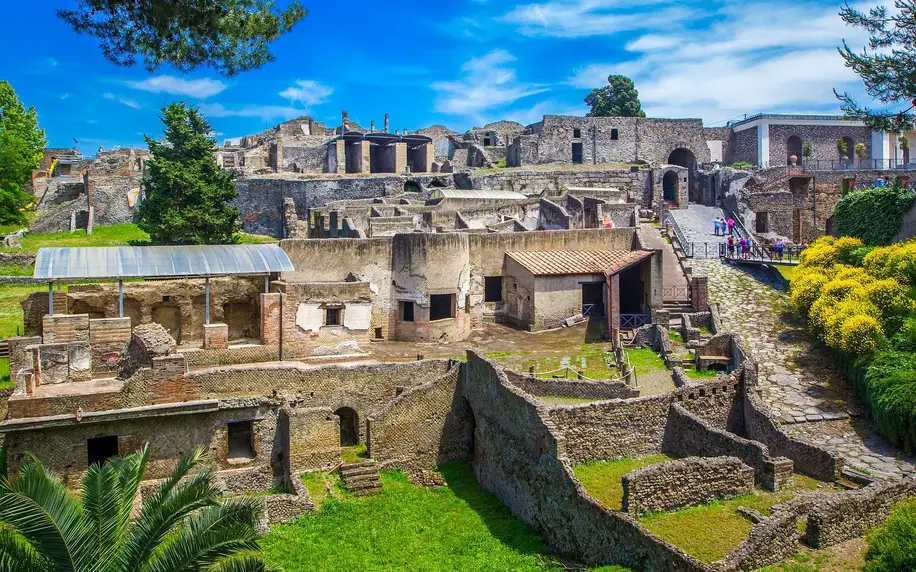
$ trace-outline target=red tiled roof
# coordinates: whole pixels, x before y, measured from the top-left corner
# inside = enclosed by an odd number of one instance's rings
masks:
[[[654,251],[640,250],[597,250],[595,251],[535,251],[507,252],[506,254],[534,275],[568,275],[591,274],[615,274],[634,264],[639,262],[652,255]]]

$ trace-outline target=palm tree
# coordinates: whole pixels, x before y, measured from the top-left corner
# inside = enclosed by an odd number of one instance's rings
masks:
[[[254,524],[262,509],[260,500],[253,497],[223,498],[214,478],[213,470],[205,466],[192,473],[205,459],[200,448],[181,458],[174,472],[144,503],[135,520],[130,519],[134,503],[150,455],[148,444],[140,451],[124,457],[112,457],[102,466],[91,466],[83,478],[78,496],[71,493],[35,459],[24,462],[15,481],[0,476],[0,572],[260,572],[269,570],[261,558]]]

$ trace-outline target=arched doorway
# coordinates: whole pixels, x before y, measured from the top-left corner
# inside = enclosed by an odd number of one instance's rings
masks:
[[[346,407],[341,407],[333,413],[340,418],[340,446],[352,446],[359,443],[359,425],[358,414],[352,408]]]
[[[792,163],[791,157],[794,155],[799,164],[802,160],[803,145],[800,137],[793,135],[787,139],[786,147],[787,151],[787,165],[791,165]]]
[[[662,184],[663,192],[663,200],[668,203],[678,204],[679,200],[678,185],[678,172],[669,169],[663,176]]]
[[[668,158],[668,164],[677,165],[688,169],[688,200],[696,202],[701,202],[701,197],[698,196],[699,192],[696,175],[697,169],[697,162],[695,154],[687,148],[680,147],[672,151]]]

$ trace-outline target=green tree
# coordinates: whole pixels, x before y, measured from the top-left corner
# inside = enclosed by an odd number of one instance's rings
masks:
[[[641,107],[637,90],[632,80],[626,76],[618,75],[609,75],[607,86],[593,90],[584,100],[592,109],[586,115],[593,117],[610,117],[614,116],[629,117],[646,117]]]
[[[870,109],[866,106],[862,106],[847,92],[840,94],[835,92],[842,104],[842,108],[848,118],[864,121],[870,129],[896,132],[912,129],[916,118],[913,111],[916,104],[916,77],[913,72],[916,68],[916,0],[895,0],[895,10],[891,12],[884,6],[873,7],[866,12],[851,8],[848,3],[840,10],[840,16],[848,25],[865,30],[870,34],[869,44],[861,52],[853,51],[844,40],[839,51],[845,62],[863,81],[867,94],[876,100],[884,107],[897,107],[890,111]]]
[[[31,174],[39,166],[46,143],[44,131],[39,128],[37,116],[34,107],[25,108],[9,82],[0,80],[0,224],[23,224],[27,221],[21,210],[30,202],[30,196],[23,190],[31,179]]]
[[[233,174],[220,168],[217,164],[214,155],[216,148],[215,141],[207,136],[212,128],[196,107],[181,102],[168,105],[162,111],[161,119],[165,125],[163,142],[145,136],[153,158],[147,162],[148,170],[143,180],[146,197],[139,207],[139,227],[148,233],[153,242],[159,244],[223,244],[237,242],[236,232],[240,229],[239,210],[229,205],[237,196]]]
[[[307,11],[295,0],[284,10],[275,12],[273,0],[77,0],[76,9],[58,9],[57,14],[77,32],[98,38],[104,56],[117,66],[133,66],[141,57],[150,72],[164,64],[170,64],[184,72],[203,66],[209,66],[228,76],[259,67],[275,59],[268,46],[307,15]]]
[[[261,557],[254,524],[263,510],[258,498],[250,497],[222,498],[211,468],[202,467],[203,453],[199,448],[181,459],[172,475],[144,502],[137,518],[131,522],[133,503],[150,457],[148,447],[125,457],[113,457],[102,466],[92,465],[83,478],[78,496],[71,493],[34,458],[21,466],[17,480],[0,479],[0,570],[12,572],[173,572],[181,570],[207,572],[256,572],[268,570]]]

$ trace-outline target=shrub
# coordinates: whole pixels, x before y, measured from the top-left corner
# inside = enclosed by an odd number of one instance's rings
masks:
[[[906,570],[916,570],[916,500],[912,499],[898,504],[884,524],[871,532],[868,536],[868,549],[865,556],[866,562],[864,572],[898,572]]]
[[[869,245],[885,245],[890,243],[895,235],[899,232],[903,215],[913,206],[916,196],[896,184],[892,187],[869,189],[850,193],[841,199],[834,209],[834,227],[839,235],[857,237]]]
[[[884,345],[885,339],[879,322],[873,316],[862,314],[856,314],[844,319],[841,326],[838,349],[856,357],[872,356]]]
[[[846,264],[850,264],[850,257],[853,251],[866,246],[860,239],[848,236],[844,236],[837,239],[832,245],[838,250],[838,257],[839,261]]]

